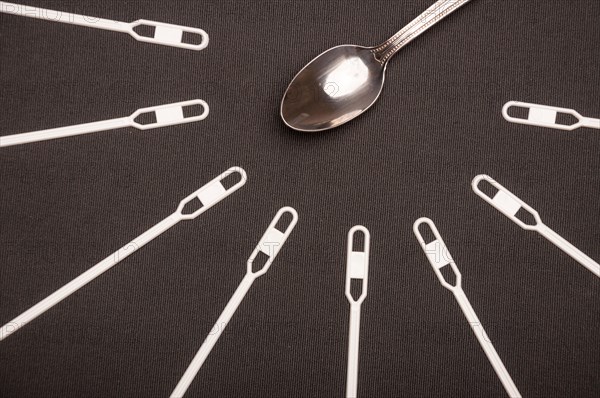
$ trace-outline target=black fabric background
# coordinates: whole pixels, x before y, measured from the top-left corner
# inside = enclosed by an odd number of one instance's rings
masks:
[[[600,2],[596,0],[473,1],[403,50],[389,65],[384,92],[376,105],[362,117],[334,131],[310,135],[293,132],[280,121],[278,107],[287,84],[298,70],[325,49],[342,43],[379,44],[432,4],[433,0],[381,1],[27,1],[30,5],[125,21],[141,18],[204,28],[212,40],[207,50],[198,52],[140,43],[126,35],[0,14],[0,136],[125,116],[142,107],[199,98],[210,103],[211,115],[203,122],[145,132],[126,129],[1,149],[0,324],[6,323],[174,211],[180,200],[231,166],[242,166],[250,177],[244,188],[194,221],[179,224],[0,344],[0,397],[168,397],[244,275],[246,260],[277,210],[286,204],[299,210],[299,223],[268,273],[256,281],[187,393],[193,397],[329,397],[344,396],[349,306],[343,293],[347,230],[363,223],[372,233],[369,293],[362,310],[359,393],[361,397],[503,397],[504,391],[452,295],[440,285],[412,233],[412,223],[423,215],[434,219],[463,274],[464,289],[523,397],[596,397],[600,394],[599,279],[536,233],[522,230],[471,192],[470,181],[476,174],[488,173],[539,211],[547,224],[595,260],[600,260],[600,135],[590,128],[567,132],[505,123],[500,112],[505,101],[518,100],[573,108],[588,117],[599,117]]]

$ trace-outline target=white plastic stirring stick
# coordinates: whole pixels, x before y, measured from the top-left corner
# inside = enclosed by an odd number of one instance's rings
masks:
[[[501,212],[514,222],[526,230],[531,230],[539,232],[539,233],[597,276],[600,277],[600,265],[544,224],[541,219],[537,211],[532,208],[493,179],[486,175],[477,175],[472,182],[472,187],[475,193]],[[536,224],[532,225],[526,223],[516,217],[517,212],[522,208],[532,215],[535,220]],[[479,185],[482,181],[486,181],[498,190],[493,198],[481,191]]]
[[[600,119],[584,117],[576,111],[572,109],[562,108],[515,101],[510,101],[504,105],[502,112],[504,118],[508,121],[514,123],[544,127],[570,131],[582,127],[600,129]],[[514,117],[509,115],[509,109],[512,108],[524,108],[530,110],[527,119]],[[557,118],[558,114],[565,114],[570,115],[576,118],[577,122],[570,125],[566,125],[557,123]]]
[[[5,2],[0,2],[0,12],[4,13],[56,22],[112,31],[126,33],[130,35],[139,41],[194,50],[198,51],[207,47],[209,42],[209,38],[206,32],[201,29],[182,26],[141,19],[131,23],[122,22],[99,18],[80,15],[64,12]],[[155,29],[153,37],[141,36],[133,29],[139,26],[149,26]],[[201,41],[197,44],[183,43],[184,34],[199,36]]]
[[[0,341],[4,339],[88,283],[176,224],[180,221],[194,219],[231,194],[245,184],[247,177],[245,171],[238,167],[233,167],[181,201],[176,211],[165,219],[123,247],[46,298],[5,325],[0,330]],[[240,181],[228,189],[224,188],[220,181],[234,173],[240,174]],[[195,199],[201,200],[202,207],[191,213],[184,213],[185,206]]]
[[[128,127],[134,127],[141,130],[148,130],[157,128],[200,121],[205,119],[209,113],[209,109],[208,105],[204,100],[196,100],[188,101],[153,107],[139,109],[131,115],[127,117],[65,127],[33,132],[12,135],[0,137],[0,147],[4,147],[60,138],[103,131]],[[199,105],[204,109],[200,115],[184,117],[184,107]],[[155,113],[156,122],[141,124],[134,120],[142,114]]]
[[[345,294],[350,304],[349,339],[346,393],[347,398],[357,398],[358,371],[359,349],[360,322],[361,306],[367,295],[370,242],[370,233],[364,226],[355,226],[348,232],[347,253],[346,278],[345,285]],[[353,279],[362,280],[362,287],[361,294],[357,300],[352,296],[351,289],[351,284]],[[358,231],[362,232],[364,238],[364,242],[362,251],[354,251],[354,234]]]
[[[431,265],[442,285],[453,293],[479,342],[505,389],[508,394],[511,398],[520,398],[521,395],[495,349],[465,294],[462,288],[462,276],[438,231],[432,220],[425,218],[420,218],[414,223],[413,230]],[[426,243],[418,227],[426,223],[433,233],[436,239],[430,243]],[[450,266],[456,277],[455,285],[448,284],[440,270],[446,266]]]
[[[191,384],[193,380],[205,361],[238,307],[247,293],[255,279],[263,275],[267,272],[275,258],[297,223],[298,217],[296,210],[290,207],[285,207],[280,209],[272,221],[247,262],[247,273],[220,316],[214,326],[190,364],[170,396],[172,398],[179,398],[183,396]],[[260,251],[269,258],[259,271],[253,271],[253,263]],[[281,217],[287,213],[293,217],[284,232],[277,229],[276,226]]]

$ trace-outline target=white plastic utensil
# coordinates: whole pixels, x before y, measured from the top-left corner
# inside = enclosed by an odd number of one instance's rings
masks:
[[[33,132],[12,135],[0,137],[0,147],[4,147],[60,138],[128,127],[134,127],[141,130],[147,130],[164,127],[195,122],[203,120],[208,116],[209,112],[208,104],[201,99],[182,102],[159,106],[140,109],[129,116],[125,117],[90,123]],[[184,116],[184,108],[199,105],[204,109],[201,114],[193,116]],[[151,113],[155,114],[156,122],[142,124],[135,121],[138,116]]]
[[[278,253],[286,241],[296,224],[298,219],[297,211],[290,207],[285,207],[279,210],[253,252],[250,256],[247,262],[247,271],[245,276],[218,319],[213,328],[205,340],[170,396],[172,398],[178,398],[183,397],[193,380],[205,361],[238,307],[249,290],[255,279],[263,275],[267,272]],[[284,231],[281,231],[275,227],[285,213],[292,215],[292,219]],[[253,262],[260,253],[267,256],[267,260],[260,270],[253,271]]]
[[[348,232],[347,251],[347,258],[345,288],[345,294],[350,304],[349,338],[346,395],[347,398],[357,398],[358,371],[359,347],[360,323],[361,305],[367,295],[370,242],[370,233],[364,226],[355,226]],[[363,234],[364,242],[362,251],[354,251],[354,235],[358,230]],[[352,280],[358,280],[362,281],[361,295],[356,299],[352,296],[351,288]]]
[[[94,279],[176,224],[181,221],[194,219],[237,190],[244,185],[247,179],[245,171],[238,167],[233,167],[181,201],[176,211],[165,219],[124,246],[46,298],[5,325],[0,330],[0,341],[4,339]],[[241,180],[226,190],[221,181],[235,173],[239,174]],[[200,200],[202,207],[192,212],[185,212],[185,206],[195,200]]]
[[[425,218],[420,218],[414,223],[413,230],[433,269],[442,285],[453,293],[479,342],[509,396],[513,398],[521,397],[521,395],[487,335],[482,325],[465,294],[462,288],[462,276],[438,231],[432,220]],[[419,229],[424,224],[428,225],[436,240],[426,243]],[[450,266],[455,276],[455,284],[453,285],[446,281],[441,271],[446,266]]]
[[[80,15],[64,12],[5,2],[0,2],[0,12],[4,13],[56,22],[82,26],[93,28],[125,33],[130,35],[139,41],[199,51],[207,47],[209,43],[209,38],[207,33],[201,29],[182,26],[141,19],[131,23],[122,22],[99,18]],[[139,26],[154,27],[154,33],[151,37],[139,35],[134,29]],[[189,40],[196,42],[198,37],[200,40],[199,44],[184,43],[184,34],[190,35]],[[195,36],[195,40],[190,40]]]
[[[600,278],[600,265],[548,227],[543,223],[537,211],[532,208],[493,179],[486,175],[477,175],[472,182],[472,187],[475,193],[487,202],[497,209],[522,228],[526,230],[536,231],[553,243],[578,262]],[[486,181],[499,191],[492,198],[480,190],[479,185],[482,181]],[[527,224],[515,216],[520,209],[524,209],[528,213],[532,215],[535,221],[533,225]]]
[[[581,127],[600,129],[600,119],[584,117],[573,109],[562,108],[515,101],[510,101],[504,105],[502,112],[504,118],[508,121],[514,123],[565,130],[574,130]],[[530,110],[527,119],[514,117],[509,115],[509,109],[514,108],[524,108]],[[579,121],[570,125],[561,124],[557,123],[557,118],[558,114],[565,114],[573,116]]]

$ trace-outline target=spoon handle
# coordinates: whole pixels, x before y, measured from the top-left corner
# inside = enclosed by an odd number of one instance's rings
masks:
[[[471,0],[439,0],[405,27],[385,42],[372,50],[381,63],[385,63],[402,48],[414,39],[463,5]]]

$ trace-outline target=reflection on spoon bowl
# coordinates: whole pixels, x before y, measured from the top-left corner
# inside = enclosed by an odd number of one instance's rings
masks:
[[[281,115],[285,123],[296,130],[310,132],[321,131],[338,126],[354,118],[370,107],[378,97],[383,86],[385,68],[376,59],[370,48],[350,45],[344,45],[330,49],[316,58],[297,74],[287,89],[281,104]]]
[[[288,87],[281,103],[280,113],[283,120],[290,128],[306,132],[315,132],[333,128],[352,120],[372,106],[379,96],[383,86],[387,64],[396,53],[419,35],[466,3],[471,0],[438,0],[437,2],[388,40],[376,47],[366,47],[351,45],[342,45],[326,51],[313,60],[297,74]]]

